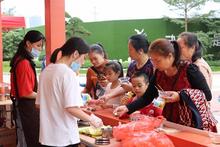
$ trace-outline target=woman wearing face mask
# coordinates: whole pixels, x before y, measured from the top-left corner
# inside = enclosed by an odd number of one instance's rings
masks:
[[[34,58],[39,56],[41,50],[45,39],[42,33],[38,31],[32,30],[27,32],[22,41],[19,43],[17,52],[15,54],[10,63],[11,68],[10,73],[11,71],[11,93],[12,97],[16,98],[14,102],[17,107],[17,118],[21,120],[21,127],[18,119],[17,124],[18,129],[23,128],[25,140],[28,147],[39,147],[38,135],[39,137],[39,114],[35,107],[35,101],[37,89],[37,77],[35,68],[35,64],[33,60]],[[18,132],[17,135],[18,139],[18,143],[21,143],[19,138],[23,135]],[[23,147],[27,145],[20,144]]]
[[[49,64],[40,75],[38,93],[36,103],[40,108],[40,133],[39,140],[42,146],[52,146],[73,147],[77,147],[80,141],[77,123],[77,118],[86,121],[90,122],[93,126],[98,127],[102,127],[102,120],[94,115],[89,116],[80,109],[81,101],[81,97],[80,93],[79,84],[77,80],[75,72],[71,71],[71,66],[76,60],[81,58],[83,60],[89,49],[88,45],[80,38],[74,37],[68,40],[62,47],[55,50],[51,56],[50,60],[52,64]],[[57,56],[60,51],[63,55],[57,61]]]

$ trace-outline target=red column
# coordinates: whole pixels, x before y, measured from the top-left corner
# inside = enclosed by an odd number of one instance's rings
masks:
[[[46,43],[46,55],[47,63],[49,63],[49,60],[50,56],[54,50],[62,45],[65,41],[65,0],[45,0],[45,25]]]
[[[2,37],[2,27],[1,12],[1,0],[0,1],[0,82],[3,82],[3,52]]]

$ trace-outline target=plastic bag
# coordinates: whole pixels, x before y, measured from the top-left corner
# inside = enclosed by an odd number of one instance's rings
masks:
[[[138,132],[148,132],[154,130],[154,129],[159,127],[162,123],[163,119],[161,118],[156,118],[143,115],[139,114],[141,116],[141,120],[135,121],[130,122],[126,124],[122,124],[118,126],[114,127],[113,128],[113,135],[117,140],[121,140],[127,138],[127,137],[131,137],[133,133]]]
[[[129,137],[125,139],[121,142],[121,146],[124,147],[174,147],[174,145],[170,139],[167,136],[160,132],[152,131],[148,131],[150,132],[137,132],[133,134]]]

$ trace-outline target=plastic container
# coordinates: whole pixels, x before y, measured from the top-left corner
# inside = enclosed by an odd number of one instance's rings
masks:
[[[130,77],[120,77],[119,79],[120,83],[129,83]]]
[[[159,94],[157,98],[153,100],[153,102],[154,106],[159,108],[162,109],[164,108],[165,104],[165,99],[162,98],[162,96],[168,96],[169,94],[168,93],[164,91],[158,90],[158,94]]]
[[[83,93],[81,94],[82,98],[83,105],[87,105],[86,104],[90,99],[91,101],[91,96],[87,93]]]

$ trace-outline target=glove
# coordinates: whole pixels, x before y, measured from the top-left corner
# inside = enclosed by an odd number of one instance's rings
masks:
[[[96,128],[102,127],[103,125],[103,123],[101,119],[93,114],[91,114],[90,117],[89,122],[90,120],[90,124]]]

